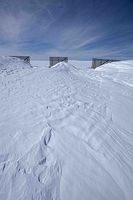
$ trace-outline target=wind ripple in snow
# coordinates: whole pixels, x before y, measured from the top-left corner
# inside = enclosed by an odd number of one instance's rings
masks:
[[[88,73],[84,70],[80,70],[70,64],[61,63],[50,69],[44,68],[34,68],[24,69],[20,72],[15,71],[7,75],[0,74],[0,88],[1,92],[0,103],[0,140],[0,199],[5,200],[23,199],[56,200],[66,200],[70,199],[75,200],[87,199],[96,200],[119,200],[133,200],[133,137],[133,114],[131,111],[133,105],[132,101],[133,91],[132,85],[133,79],[132,61],[127,61],[108,64],[94,71],[89,68]],[[4,65],[3,60],[0,61]]]

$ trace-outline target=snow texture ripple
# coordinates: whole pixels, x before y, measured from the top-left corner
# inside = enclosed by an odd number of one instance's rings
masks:
[[[52,68],[42,67],[32,67],[15,58],[0,57],[0,200],[69,200],[67,199],[76,200],[133,200],[133,61],[123,61],[104,65],[94,70],[84,67],[82,68],[82,61],[79,67],[73,64],[59,63]]]

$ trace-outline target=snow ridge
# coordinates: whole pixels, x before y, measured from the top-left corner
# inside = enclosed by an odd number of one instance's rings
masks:
[[[34,68],[8,58],[1,58],[0,63],[11,72],[6,76],[0,73],[0,114],[0,200],[12,200],[17,199],[26,200],[41,200],[45,199],[50,200],[66,200],[70,199],[75,200],[87,199],[96,200],[119,200],[132,200],[133,194],[133,155],[133,114],[132,110],[133,106],[133,61],[126,61],[108,64],[95,70],[90,69],[86,70],[82,70],[68,63],[60,63],[52,68],[39,67]],[[17,70],[10,71],[10,66]],[[22,67],[19,71],[20,64]]]

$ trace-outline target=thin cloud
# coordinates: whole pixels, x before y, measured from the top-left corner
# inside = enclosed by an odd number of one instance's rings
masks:
[[[96,28],[90,25],[87,25],[90,27],[85,29],[85,27],[83,26],[75,26],[64,28],[64,31],[63,29],[60,36],[60,40],[58,42],[62,48],[67,49],[71,49],[75,50],[80,48],[84,48],[83,47],[97,41],[98,40],[102,37],[102,35],[97,33]],[[93,33],[96,32],[95,34]]]
[[[0,27],[1,27],[0,31],[1,37],[12,42],[16,42],[26,30],[30,23],[31,17],[30,15],[24,12],[20,12],[22,13],[19,13],[19,15],[15,15],[10,13],[6,14],[1,14],[0,17]]]
[[[36,58],[47,58],[52,55],[57,55],[68,56],[73,59],[90,59],[93,57],[115,57],[131,58],[131,52],[133,52],[133,46],[131,45],[133,40],[133,29],[132,4],[127,0],[120,1],[117,5],[115,0],[102,2],[102,4],[97,0],[90,0],[81,2],[76,0],[71,1],[69,0],[14,0],[0,0],[0,54],[10,55],[13,54],[28,54]]]

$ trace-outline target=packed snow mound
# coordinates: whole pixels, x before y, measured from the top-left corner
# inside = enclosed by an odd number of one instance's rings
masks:
[[[111,81],[118,82],[124,85],[126,84],[133,87],[133,61],[121,61],[119,62],[118,62],[106,64],[97,68],[96,71],[101,72],[101,76],[105,78],[109,78],[113,80]]]
[[[8,76],[4,76],[0,74],[0,141],[0,200],[45,200],[66,200],[70,199],[75,200],[120,200],[133,200],[133,111],[133,86],[132,88],[133,78],[132,73],[133,65],[133,61],[126,61],[113,63],[100,67],[95,70],[90,69],[86,70],[80,70],[74,67],[70,64],[60,63],[51,68],[31,68],[28,66],[25,70],[25,64],[21,65],[23,69],[19,68],[19,61],[14,60],[10,61],[10,65],[6,65],[10,60],[0,61],[7,69],[15,65],[18,70]]]
[[[60,62],[51,67],[53,68],[60,71],[64,71],[68,72],[69,68],[70,68],[69,65],[65,62]]]
[[[116,72],[116,71],[120,72],[124,72],[128,70],[129,70],[133,71],[132,64],[133,66],[133,61],[131,60],[129,61],[119,61],[105,64],[100,66],[101,67],[96,68],[97,71],[111,71],[111,70]]]
[[[28,67],[28,68],[30,67],[29,64],[27,64],[23,61],[18,58],[13,57],[1,56],[0,57],[0,73],[10,74],[15,72],[17,71],[19,72],[23,69]]]
[[[59,63],[55,64],[57,65],[52,66],[52,70],[53,69],[56,71],[60,72],[69,73],[71,71],[75,71],[76,70],[77,72],[78,68],[77,68],[71,64],[69,62],[69,64],[65,62],[61,62]]]

